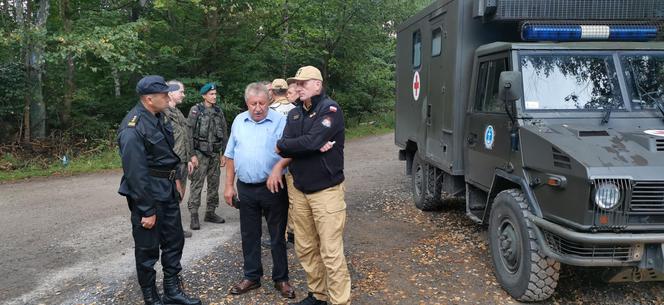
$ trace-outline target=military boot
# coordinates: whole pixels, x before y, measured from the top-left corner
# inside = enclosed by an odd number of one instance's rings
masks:
[[[204,221],[208,222],[217,223],[225,223],[225,220],[221,217],[215,214],[214,211],[207,211],[204,218]]]
[[[182,288],[182,284],[178,276],[171,276],[167,277],[165,276],[163,281],[164,295],[163,299],[164,303],[169,304],[195,305],[200,305],[202,304],[200,300],[195,298],[191,298],[184,293]]]
[[[141,288],[144,300],[145,305],[164,305],[157,291],[157,290],[156,286],[152,285],[154,286],[146,288]]]
[[[191,217],[190,228],[193,230],[199,230],[200,228],[200,226],[199,219],[197,211],[196,213],[191,213]]]

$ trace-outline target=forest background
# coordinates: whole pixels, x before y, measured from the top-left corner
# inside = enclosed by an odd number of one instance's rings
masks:
[[[219,85],[220,103],[230,121],[238,113],[244,110],[243,89],[250,82],[292,76],[301,65],[315,65],[322,71],[328,93],[344,108],[350,133],[393,128],[394,123],[396,26],[430,2],[430,0],[250,0],[0,0],[0,168],[0,180],[118,167],[114,133],[121,119],[136,104],[135,84],[143,75],[157,74],[169,79],[179,79],[185,84],[187,96],[179,108],[186,114],[191,106],[200,101],[198,90],[204,83],[215,82]]]

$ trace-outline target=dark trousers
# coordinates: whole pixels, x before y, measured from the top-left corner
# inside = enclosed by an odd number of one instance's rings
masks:
[[[274,194],[269,191],[264,183],[260,184],[249,184],[238,181],[237,186],[238,190],[242,244],[244,263],[244,278],[253,281],[259,281],[263,274],[263,269],[261,259],[261,242],[262,228],[261,215],[265,216],[269,233],[271,238],[271,251],[273,263],[272,278],[274,282],[288,281],[288,267],[286,249],[286,243],[284,237],[287,222],[288,208],[287,192],[283,189]]]
[[[135,256],[137,273],[140,287],[145,288],[155,285],[156,273],[154,269],[154,265],[159,258],[159,251],[161,247],[161,263],[163,267],[164,277],[170,277],[177,276],[182,269],[180,262],[184,245],[184,238],[180,210],[176,198],[171,202],[156,202],[156,225],[151,229],[146,229],[141,226],[141,217],[134,208],[130,198],[129,204],[132,211],[131,216],[132,230],[135,246]]]

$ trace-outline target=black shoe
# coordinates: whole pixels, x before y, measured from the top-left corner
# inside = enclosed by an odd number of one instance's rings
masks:
[[[214,211],[209,211],[205,213],[204,221],[208,222],[217,223],[225,223],[225,220],[221,217],[215,214]]]
[[[157,291],[156,285],[151,287],[145,288],[141,288],[144,300],[145,305],[164,305]]]
[[[171,304],[194,305],[200,305],[202,304],[200,300],[196,298],[192,298],[186,295],[182,290],[182,286],[180,281],[177,276],[173,276],[169,277],[164,277],[163,283],[164,293],[163,302],[166,304]]]
[[[313,295],[313,293],[309,292],[307,297],[299,302],[295,303],[290,303],[290,305],[327,305],[327,302],[316,299]]]
[[[192,213],[191,216],[190,228],[193,230],[198,230],[200,229],[200,225],[199,220],[198,213]]]
[[[193,235],[191,231],[183,230],[183,233],[185,238],[189,238],[193,236],[191,235]]]
[[[290,243],[294,244],[294,233],[292,232],[287,232],[287,242]]]

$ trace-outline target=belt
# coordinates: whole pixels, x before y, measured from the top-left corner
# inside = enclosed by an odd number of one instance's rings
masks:
[[[238,180],[238,182],[246,186],[251,187],[261,187],[266,185],[266,181],[261,182],[257,183],[247,183],[243,182],[240,180]]]
[[[166,178],[170,180],[175,180],[176,176],[176,170],[174,169],[169,170],[153,168],[149,168],[149,175],[155,177],[162,178]]]

